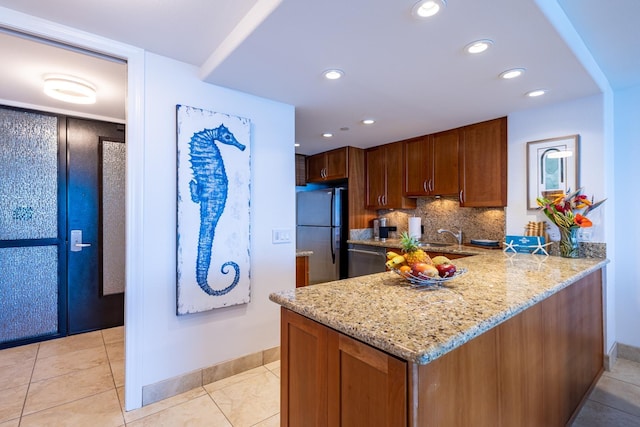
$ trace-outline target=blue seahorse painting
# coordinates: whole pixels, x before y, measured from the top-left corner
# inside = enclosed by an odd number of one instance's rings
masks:
[[[238,283],[240,272],[240,268],[236,262],[228,261],[223,264],[220,271],[224,274],[228,273],[228,267],[232,267],[235,271],[235,276],[231,284],[222,290],[213,290],[207,282],[208,274],[211,262],[212,245],[214,240],[216,227],[221,216],[224,211],[228,194],[228,180],[222,156],[216,142],[233,146],[244,152],[246,146],[239,143],[235,137],[222,123],[220,126],[214,129],[206,129],[196,133],[192,136],[190,144],[190,160],[194,178],[189,184],[192,201],[200,204],[200,226],[196,266],[196,275],[197,283],[203,291],[212,296],[219,296],[230,292]]]
[[[180,105],[177,109],[178,148],[177,153],[178,171],[177,262],[177,315],[193,313],[250,302],[250,143],[250,120],[238,117]]]

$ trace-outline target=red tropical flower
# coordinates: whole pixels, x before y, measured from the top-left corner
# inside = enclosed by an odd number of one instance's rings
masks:
[[[581,227],[590,227],[593,225],[591,221],[587,217],[580,214],[576,214],[574,218],[574,223]]]

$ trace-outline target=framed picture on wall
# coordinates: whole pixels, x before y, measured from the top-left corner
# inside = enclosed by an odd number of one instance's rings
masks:
[[[565,194],[570,190],[576,190],[579,186],[579,134],[528,142],[527,147],[527,209],[538,209],[536,198],[541,196],[551,200],[559,195]]]
[[[177,105],[177,308],[177,315],[193,313],[250,302],[250,158],[251,124],[249,119],[182,105]]]

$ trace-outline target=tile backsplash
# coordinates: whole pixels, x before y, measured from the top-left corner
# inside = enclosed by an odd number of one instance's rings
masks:
[[[439,199],[423,198],[417,198],[417,206],[415,210],[378,210],[379,217],[386,217],[390,226],[397,226],[397,232],[391,232],[389,238],[398,238],[401,232],[408,230],[408,217],[417,216],[421,217],[424,233],[422,237],[423,241],[450,243],[455,244],[455,240],[450,234],[438,234],[437,229],[442,228],[454,231],[454,227],[460,227],[463,232],[463,242],[468,244],[471,239],[485,239],[503,242],[505,237],[506,221],[504,208],[474,208],[460,207],[457,197],[443,197]],[[582,257],[593,258],[606,258],[606,243],[580,242],[580,253]],[[350,230],[350,240],[367,240],[373,238],[372,228]],[[558,243],[554,242],[548,249],[550,255],[559,255]]]
[[[404,231],[408,231],[408,217],[417,216],[421,217],[424,230],[423,241],[455,243],[455,239],[450,235],[436,233],[439,228],[448,229],[454,231],[454,227],[462,228],[464,242],[468,243],[472,239],[486,239],[503,241],[505,236],[506,222],[504,208],[476,208],[460,207],[458,197],[442,197],[438,199],[426,198],[418,198],[416,210],[382,210],[378,212],[380,217],[386,217],[390,226],[397,226],[396,234],[389,237],[397,237]]]

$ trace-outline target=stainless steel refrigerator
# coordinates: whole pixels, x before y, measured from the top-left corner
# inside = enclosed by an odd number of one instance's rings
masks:
[[[297,192],[297,219],[296,242],[298,250],[311,250],[314,254],[309,257],[309,285],[347,278],[346,234],[347,214],[347,206],[346,189],[341,187]]]

